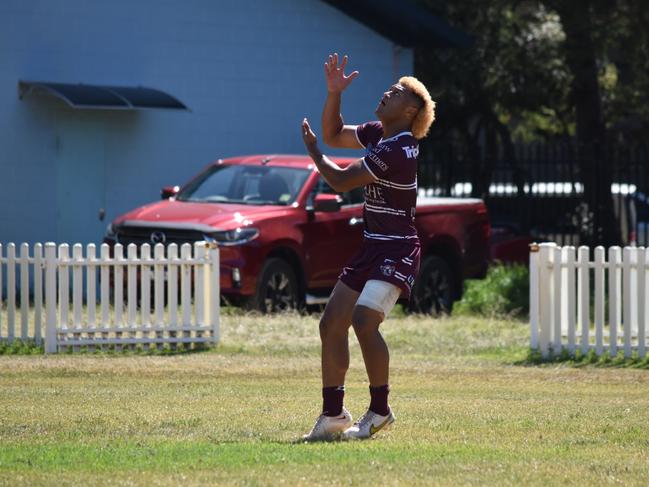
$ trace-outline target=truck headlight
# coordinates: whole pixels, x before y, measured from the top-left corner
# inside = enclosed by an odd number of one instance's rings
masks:
[[[229,246],[240,245],[251,241],[258,237],[259,233],[259,229],[252,227],[247,227],[243,228],[238,228],[233,230],[214,232],[208,235],[221,246]]]

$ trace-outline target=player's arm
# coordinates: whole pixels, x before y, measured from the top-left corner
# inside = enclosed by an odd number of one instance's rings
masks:
[[[361,158],[344,168],[340,167],[323,154],[319,149],[317,145],[317,139],[310,127],[306,118],[302,122],[302,133],[304,142],[310,156],[316,165],[320,173],[327,183],[337,192],[343,192],[372,183],[375,179],[371,172],[367,170]]]
[[[350,125],[345,125],[341,112],[341,99],[342,93],[359,73],[355,71],[348,76],[344,74],[344,69],[347,63],[347,56],[344,56],[340,65],[338,65],[338,55],[335,53],[329,56],[328,60],[324,65],[325,77],[327,85],[327,97],[325,101],[322,117],[323,139],[326,144],[332,147],[341,148],[350,148],[354,149],[362,147],[356,135],[356,126]]]

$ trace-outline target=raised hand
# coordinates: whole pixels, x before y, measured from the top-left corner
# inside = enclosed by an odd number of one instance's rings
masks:
[[[340,93],[346,89],[353,79],[357,77],[359,73],[358,71],[354,71],[348,75],[344,75],[344,70],[348,60],[347,55],[343,56],[342,61],[339,66],[338,61],[338,54],[334,53],[333,55],[329,55],[327,62],[324,64],[325,76],[327,84],[327,88],[330,93]]]
[[[304,118],[302,124],[302,133],[303,139],[305,146],[310,153],[317,149],[317,138],[315,134],[311,128],[308,122],[307,118]]]

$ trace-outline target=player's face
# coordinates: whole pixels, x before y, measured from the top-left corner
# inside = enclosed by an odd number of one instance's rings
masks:
[[[411,100],[406,88],[399,84],[394,84],[384,93],[375,111],[380,120],[395,120],[404,116],[406,108],[412,105]]]

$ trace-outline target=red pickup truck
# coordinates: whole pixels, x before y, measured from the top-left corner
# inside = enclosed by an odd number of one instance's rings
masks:
[[[115,219],[108,227],[104,241],[110,244],[183,243],[206,239],[215,239],[220,247],[222,297],[230,303],[266,312],[325,303],[345,262],[358,250],[363,237],[363,188],[337,195],[325,182],[307,156],[283,155],[258,155],[220,160],[212,163],[184,186],[163,188],[162,200],[138,208]],[[485,204],[479,199],[419,198],[417,204],[416,222],[422,247],[422,265],[408,308],[413,311],[437,314],[449,310],[461,293],[463,278],[483,276],[488,263],[490,226]],[[342,167],[353,160],[348,158],[333,158]]]

